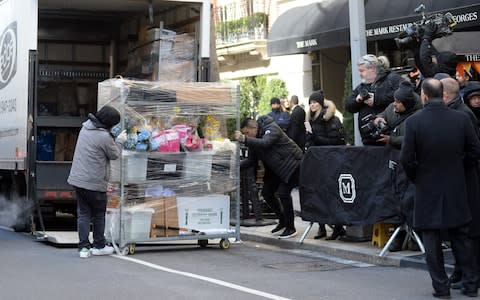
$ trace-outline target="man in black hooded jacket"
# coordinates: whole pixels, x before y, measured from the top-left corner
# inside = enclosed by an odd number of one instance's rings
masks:
[[[242,161],[242,168],[247,164],[256,165],[258,160],[262,161],[265,167],[264,183],[262,194],[265,200],[271,207],[277,215],[279,219],[279,223],[272,231],[273,234],[279,233],[284,229],[279,238],[283,239],[292,237],[297,234],[294,223],[294,214],[291,193],[292,189],[298,185],[299,169],[303,153],[301,149],[294,143],[274,121],[270,116],[260,116],[256,123],[250,126],[258,125],[256,137],[251,134],[245,135],[238,131],[235,132],[235,139],[244,144],[249,148],[249,156],[247,160]],[[278,207],[275,192],[278,192],[281,204],[281,208]]]

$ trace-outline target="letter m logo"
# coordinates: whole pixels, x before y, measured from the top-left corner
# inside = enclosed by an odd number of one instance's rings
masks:
[[[352,175],[350,174],[340,174],[338,181],[339,195],[343,202],[348,203],[353,203],[356,197],[355,181]]]

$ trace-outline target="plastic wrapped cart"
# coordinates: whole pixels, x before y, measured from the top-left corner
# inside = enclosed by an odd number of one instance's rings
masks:
[[[127,134],[120,159],[111,162],[109,196],[105,233],[107,240],[118,246],[122,254],[134,254],[136,244],[149,244],[162,241],[197,240],[200,246],[205,247],[211,239],[220,239],[219,245],[223,250],[230,247],[229,237],[239,239],[239,153],[238,144],[228,140],[228,127],[231,131],[239,127],[239,93],[237,85],[228,83],[176,83],[151,82],[120,79],[111,79],[98,84],[99,108],[106,104],[115,107],[121,112],[121,123],[111,130],[114,137],[125,130]],[[231,223],[237,224],[232,228]]]

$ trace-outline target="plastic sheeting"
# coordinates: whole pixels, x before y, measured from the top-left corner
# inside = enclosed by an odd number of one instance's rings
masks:
[[[120,224],[107,225],[107,230],[122,230],[123,234],[110,233],[106,236],[128,239],[120,239],[120,243],[132,242],[131,238],[140,237],[158,238],[211,232],[231,234],[230,217],[239,218],[230,210],[236,205],[230,205],[231,197],[238,189],[239,160],[238,145],[228,139],[227,123],[237,124],[238,106],[238,88],[235,84],[215,83],[173,83],[151,82],[122,79],[111,79],[98,84],[98,106],[109,105],[115,107],[122,113],[121,122],[111,130],[114,137],[125,130],[127,134],[127,140],[123,145],[121,158],[111,162],[109,201],[109,209],[124,209],[124,213],[113,212],[109,220],[119,220]],[[153,214],[141,213],[153,209]],[[120,220],[125,216],[125,222]]]

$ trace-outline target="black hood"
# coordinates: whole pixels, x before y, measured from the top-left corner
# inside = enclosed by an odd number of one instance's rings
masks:
[[[91,120],[91,121],[96,128],[101,128],[108,129],[110,128],[106,128],[108,127],[102,123],[91,113],[88,114],[88,119]]]
[[[267,115],[263,115],[263,116],[258,117],[257,121],[258,127],[258,136],[262,137],[267,127],[273,124],[274,124],[274,122],[273,118]]]

